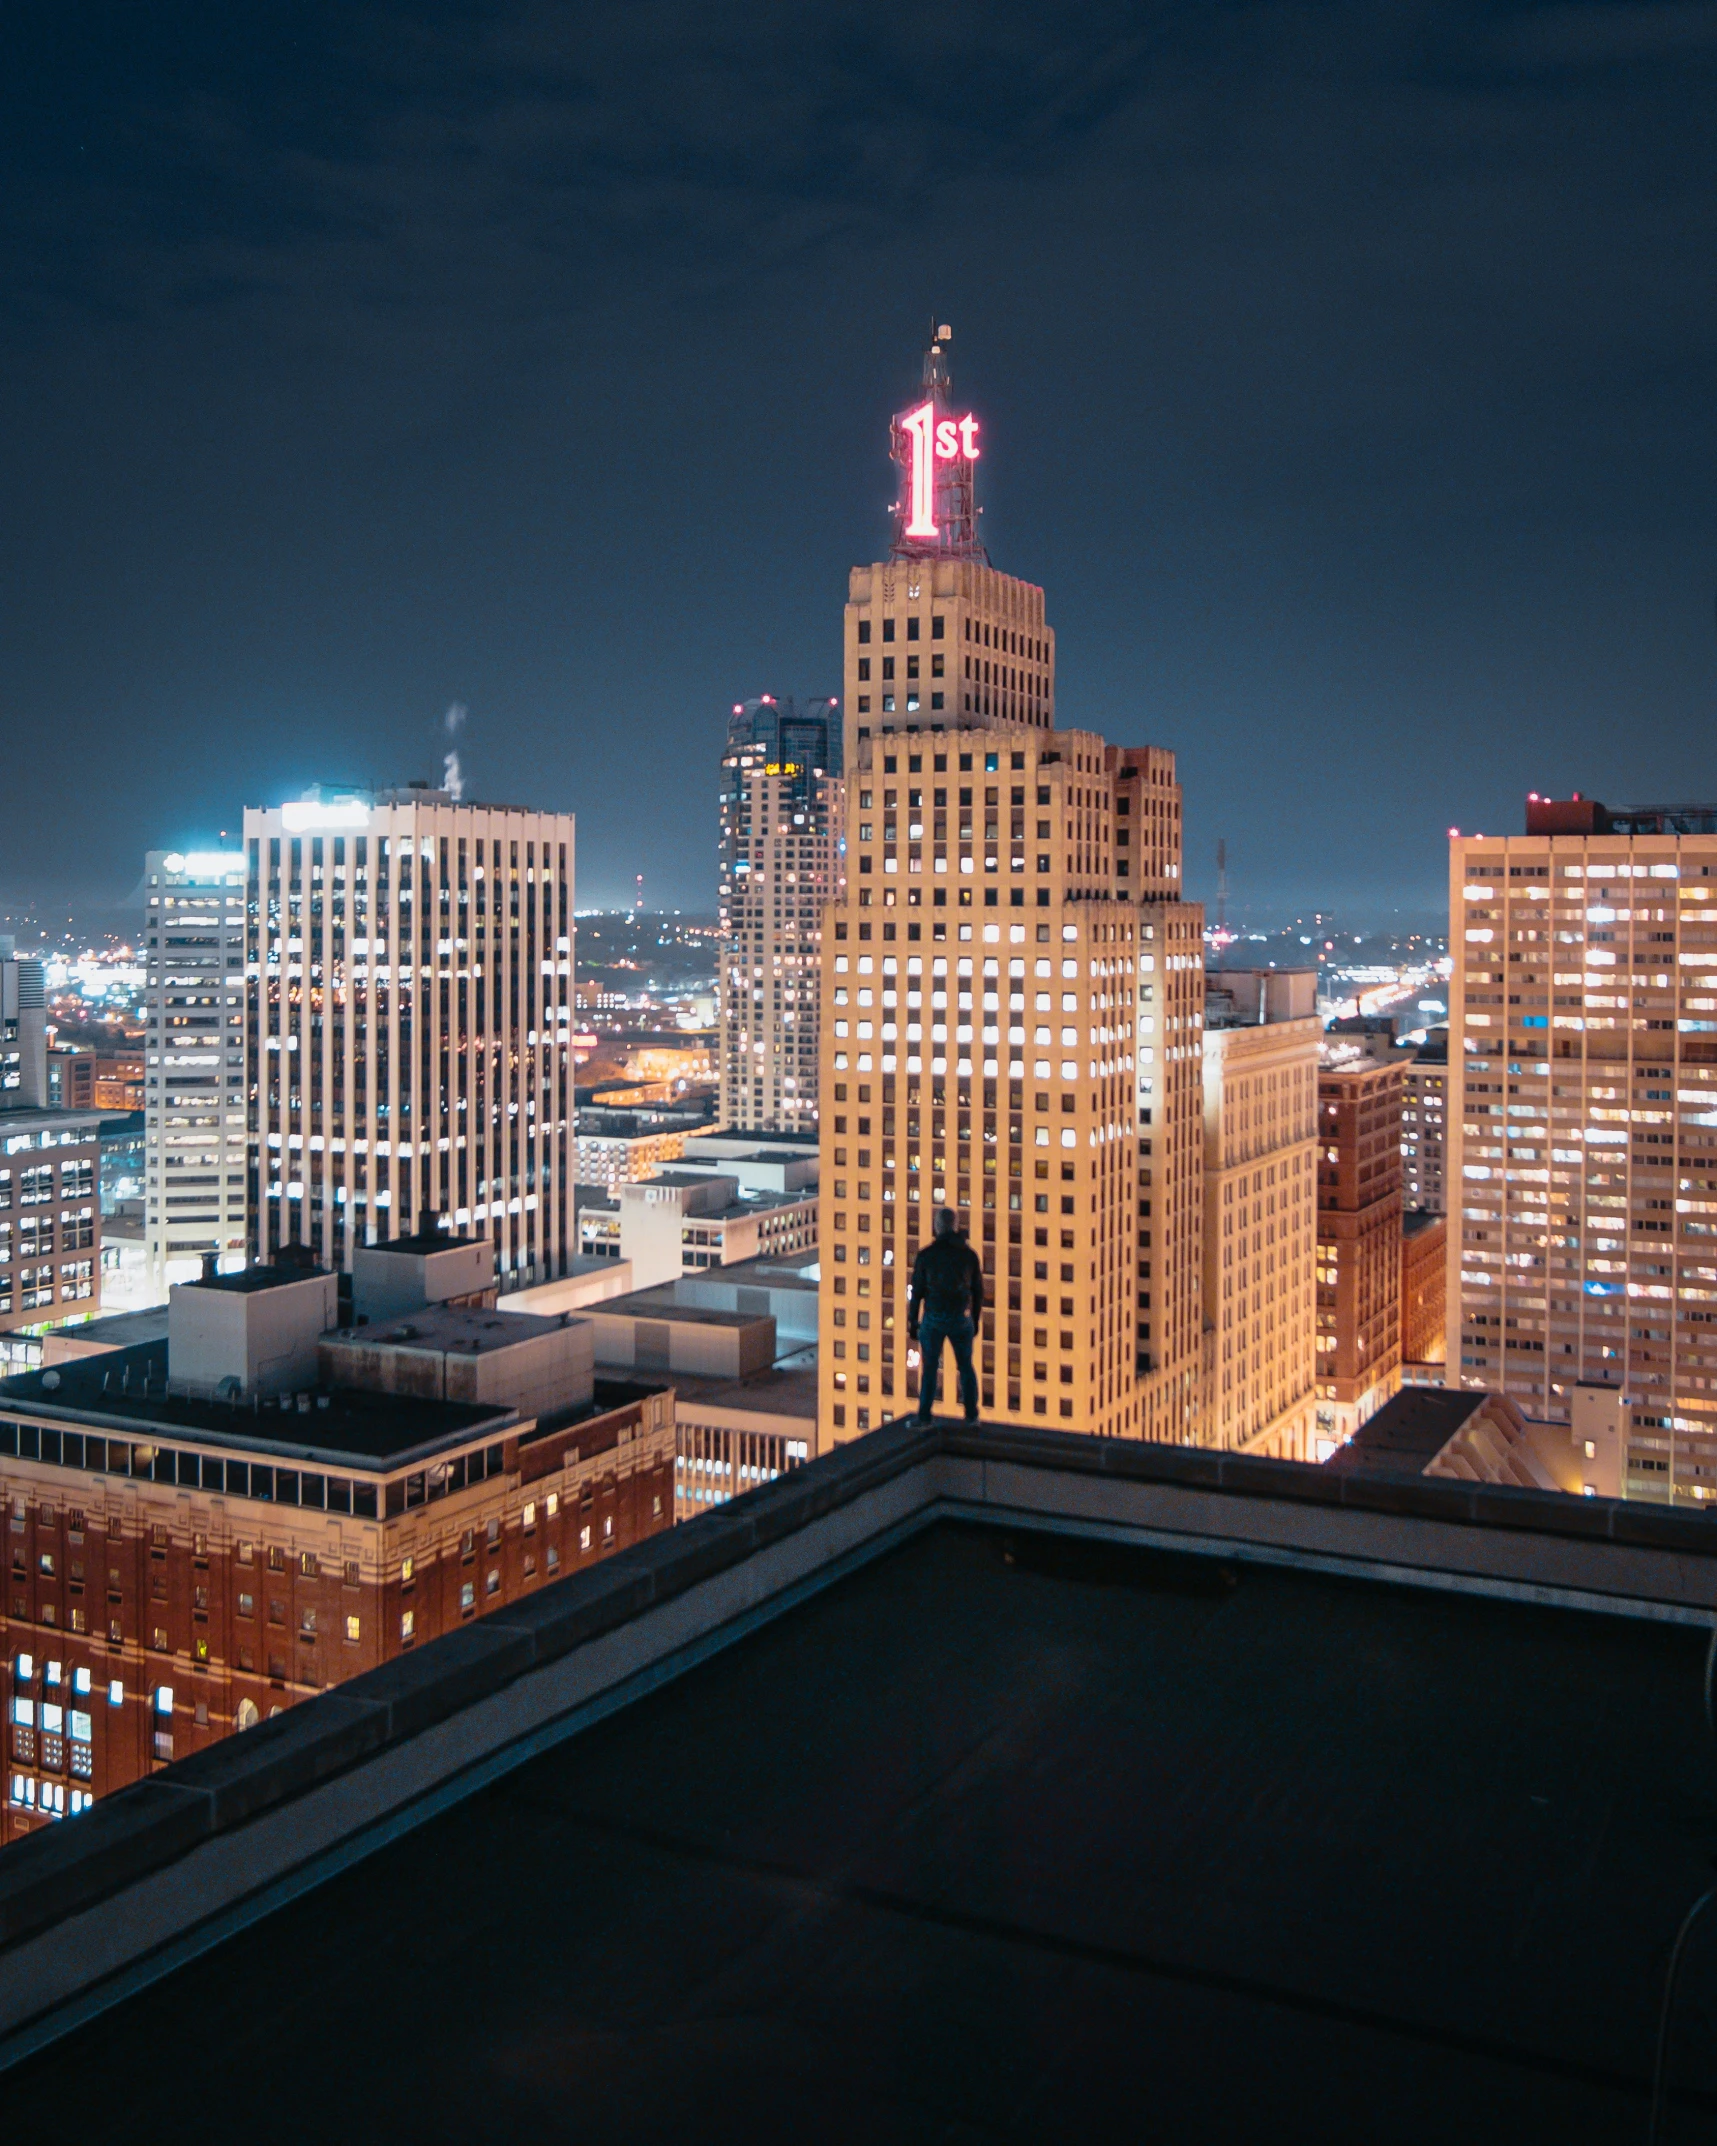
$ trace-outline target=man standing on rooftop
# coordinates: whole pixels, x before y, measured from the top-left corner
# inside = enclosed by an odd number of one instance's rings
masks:
[[[909,1291],[909,1338],[920,1341],[922,1353],[917,1420],[929,1423],[934,1413],[942,1348],[945,1340],[953,1349],[966,1422],[979,1421],[979,1392],[972,1347],[985,1300],[982,1264],[960,1229],[956,1211],[944,1207],[936,1211],[933,1236],[914,1261]]]

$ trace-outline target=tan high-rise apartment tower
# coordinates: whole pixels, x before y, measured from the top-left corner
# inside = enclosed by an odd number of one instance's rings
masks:
[[[1316,971],[1226,970],[1212,973],[1203,1045],[1203,1305],[1205,1349],[1198,1444],[1298,1460],[1320,1459],[1314,1426],[1317,1324],[1313,1277],[1317,1235],[1317,1081],[1322,1024],[1316,1013]]]
[[[1568,1422],[1607,1392],[1625,1430],[1628,1495],[1694,1503],[1717,1497],[1717,806],[1611,811],[1591,800],[1530,799],[1524,837],[1459,836],[1451,841],[1451,979],[1448,1156],[1448,1383],[1503,1390],[1530,1416]]]

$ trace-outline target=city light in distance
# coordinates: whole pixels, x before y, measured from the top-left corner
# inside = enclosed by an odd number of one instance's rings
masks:
[[[194,852],[190,853],[169,853],[163,857],[163,869],[172,874],[184,873],[196,878],[211,878],[242,872],[246,866],[243,853]]]
[[[354,800],[329,802],[311,801],[288,802],[281,807],[283,823],[288,832],[332,831],[367,828],[370,821],[370,807]]]

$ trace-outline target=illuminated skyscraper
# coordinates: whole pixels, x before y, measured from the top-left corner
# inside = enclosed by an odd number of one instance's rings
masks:
[[[417,786],[371,796],[347,792],[245,813],[251,1256],[267,1264],[288,1243],[306,1244],[325,1265],[347,1268],[355,1246],[410,1234],[433,1219],[493,1240],[503,1289],[557,1278],[576,1251],[572,1133],[573,817],[455,801],[447,792]]]
[[[1158,1281],[1140,1199],[1163,1197],[1195,1246],[1198,1205],[1175,1175],[1182,1138],[1173,1111],[1198,1113],[1196,1074],[1160,1054],[1197,1048],[1200,913],[1180,901],[1180,798],[1169,753],[1118,750],[1093,731],[1055,728],[1055,650],[1041,588],[995,571],[978,539],[973,467],[983,451],[978,420],[951,407],[944,330],[927,356],[921,398],[892,428],[903,479],[890,558],[852,571],[846,615],[846,885],[824,915],[822,1077],[822,1418],[837,1441],[908,1411],[918,1384],[906,1356],[904,1283],[938,1205],[956,1208],[989,1277],[978,1368],[986,1411],[1106,1435],[1146,1434],[1140,1319],[1150,1314],[1150,1377],[1162,1350],[1179,1370],[1197,1369],[1197,1330]],[[1164,1172],[1163,1190],[1140,1175],[1141,1018],[1150,991],[1151,1168]]]
[[[837,891],[841,737],[838,703],[819,699],[804,707],[767,696],[734,706],[722,766],[720,886],[721,954],[721,1114],[724,1125],[749,1131],[810,1130],[817,1122],[821,910]]]
[[[1323,1030],[1316,1009],[1316,971],[1226,970],[1212,974],[1203,1051],[1204,1169],[1203,1312],[1207,1348],[1198,1443],[1300,1460],[1320,1459],[1313,1432],[1317,1351],[1316,1309],[1318,1052]]]
[[[242,850],[190,854],[153,851],[146,856],[145,995],[145,1255],[151,1288],[163,1300],[169,1285],[197,1278],[211,1255],[222,1270],[243,1266],[247,1237],[247,1092],[245,1039],[246,860]]]
[[[1609,1388],[1626,1434],[1628,1495],[1692,1501],[1717,1496],[1717,807],[1610,812],[1591,800],[1530,800],[1525,837],[1451,840],[1451,991],[1449,1099],[1449,1383],[1504,1390],[1528,1415],[1567,1422],[1600,1386]]]

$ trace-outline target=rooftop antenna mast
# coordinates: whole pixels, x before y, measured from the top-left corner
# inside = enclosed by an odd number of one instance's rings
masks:
[[[1217,930],[1219,934],[1226,934],[1227,924],[1227,875],[1225,839],[1219,838],[1217,844],[1217,869],[1218,879],[1217,902],[1218,911]]]

